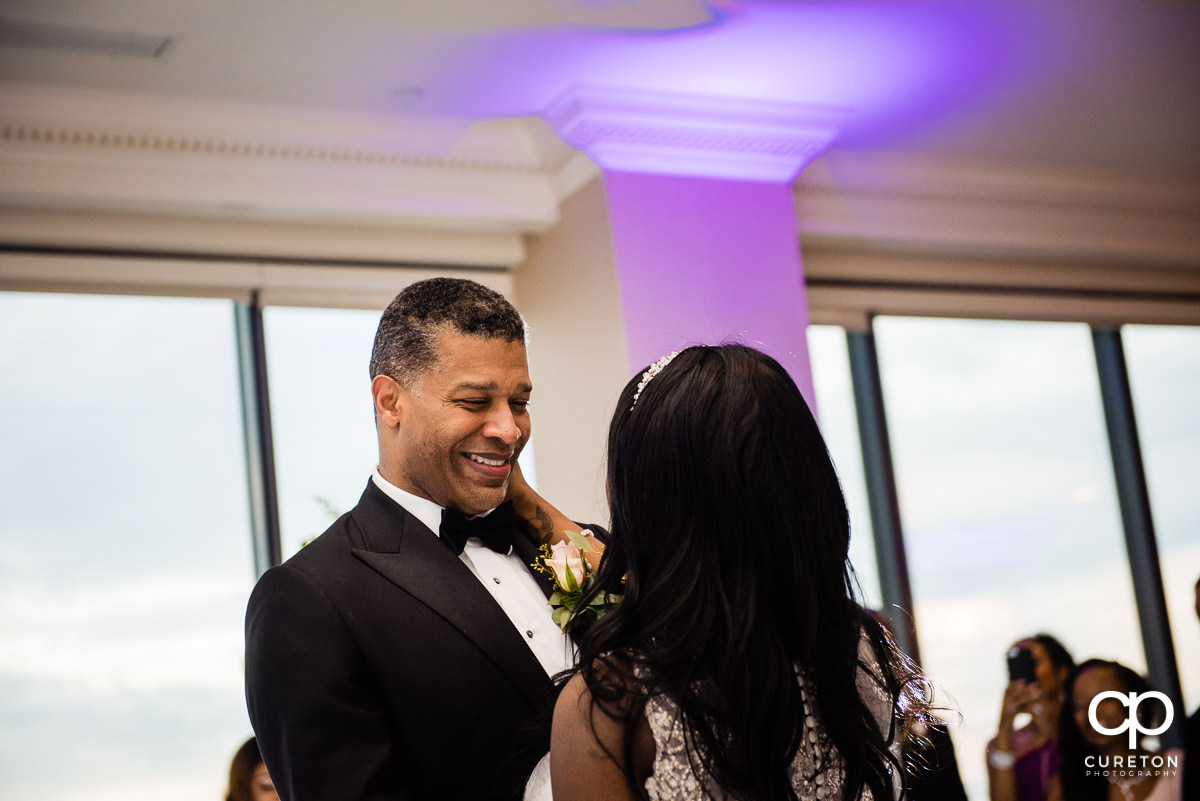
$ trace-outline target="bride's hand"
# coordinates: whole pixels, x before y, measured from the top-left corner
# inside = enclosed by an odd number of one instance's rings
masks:
[[[506,499],[512,501],[518,529],[536,545],[552,545],[558,542],[570,542],[565,532],[569,530],[578,532],[580,527],[552,506],[533,490],[523,476],[518,462],[514,461],[507,492]],[[591,570],[598,569],[602,548],[597,545],[597,551],[583,554]]]
[[[553,527],[553,520],[543,508],[549,505],[533,490],[524,477],[518,462],[514,460],[505,499],[512,502],[518,526],[523,534],[536,545],[552,543]]]

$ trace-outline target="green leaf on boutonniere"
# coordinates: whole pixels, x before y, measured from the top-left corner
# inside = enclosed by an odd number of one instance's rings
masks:
[[[565,631],[566,631],[566,625],[565,625],[572,615],[572,610],[564,606],[555,609],[552,615],[552,619],[555,624]]]
[[[568,539],[582,554],[594,552],[595,549],[585,536],[580,532],[569,530],[563,530]]]

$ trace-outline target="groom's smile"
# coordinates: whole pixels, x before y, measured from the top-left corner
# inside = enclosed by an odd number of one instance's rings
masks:
[[[511,453],[504,455],[493,453],[468,453],[466,455],[472,466],[482,475],[489,478],[505,480],[511,472]]]
[[[398,434],[394,440],[400,487],[442,505],[456,508],[467,514],[478,514],[496,507],[504,500],[513,462],[530,436],[531,423],[527,407],[532,388],[528,373],[525,347],[521,343],[446,332],[436,338],[437,361],[413,389],[400,391],[402,411]]]

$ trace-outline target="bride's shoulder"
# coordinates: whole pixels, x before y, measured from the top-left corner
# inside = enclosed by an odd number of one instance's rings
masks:
[[[589,797],[621,799],[628,797],[627,768],[629,749],[626,744],[632,730],[632,775],[644,781],[653,765],[655,753],[654,741],[642,714],[637,692],[627,682],[629,674],[619,667],[632,667],[632,663],[623,665],[606,660],[590,671],[578,671],[563,687],[555,706],[551,737],[552,764],[572,765],[571,774],[587,781]],[[569,797],[583,797],[572,792]]]
[[[636,662],[629,654],[607,653],[596,659],[589,665],[581,666],[563,687],[556,704],[556,715],[559,708],[568,709],[583,708],[590,711],[594,707],[611,719],[623,720],[631,713],[636,713],[641,695],[641,671]]]

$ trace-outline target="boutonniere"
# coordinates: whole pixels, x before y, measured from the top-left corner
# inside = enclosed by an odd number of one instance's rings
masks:
[[[606,612],[608,608],[620,602],[622,595],[604,592],[598,595],[587,605],[581,606],[584,594],[592,588],[596,573],[590,569],[583,554],[603,552],[603,546],[598,546],[587,529],[583,532],[565,531],[568,540],[540,546],[541,557],[531,565],[535,569],[550,576],[555,589],[547,601],[553,609],[552,620],[566,633],[588,625]]]

